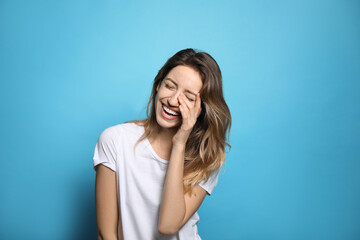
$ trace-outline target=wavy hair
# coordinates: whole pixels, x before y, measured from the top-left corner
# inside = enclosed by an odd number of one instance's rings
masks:
[[[139,138],[138,143],[146,138],[154,137],[161,128],[156,121],[155,104],[156,90],[168,73],[175,67],[179,65],[183,65],[191,67],[200,73],[203,85],[200,91],[201,99],[201,112],[191,132],[186,144],[185,151],[184,175],[183,179],[184,187],[184,193],[191,192],[194,186],[203,180],[207,181],[212,173],[220,169],[223,165],[225,161],[225,147],[231,147],[228,141],[231,125],[231,116],[230,111],[224,99],[223,92],[221,71],[215,60],[207,53],[188,48],[180,51],[167,60],[164,66],[160,69],[155,77],[151,94],[147,107],[147,118],[140,120],[128,121],[144,126],[145,133]]]

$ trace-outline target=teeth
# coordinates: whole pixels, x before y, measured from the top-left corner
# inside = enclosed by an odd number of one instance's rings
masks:
[[[163,109],[168,113],[176,116],[180,114],[178,113],[177,113],[168,108],[164,105],[163,104]]]

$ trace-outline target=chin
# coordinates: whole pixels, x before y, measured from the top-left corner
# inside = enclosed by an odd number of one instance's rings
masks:
[[[156,120],[158,124],[161,128],[171,129],[172,128],[176,128],[180,127],[180,123],[179,121],[175,122],[172,123],[167,121],[161,118],[163,117],[156,116]]]

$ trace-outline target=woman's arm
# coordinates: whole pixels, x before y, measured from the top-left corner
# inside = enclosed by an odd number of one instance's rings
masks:
[[[184,147],[178,146],[174,146],[172,150],[164,186],[162,201],[160,211],[158,227],[158,231],[163,234],[173,234],[177,232],[199,208],[206,195],[206,191],[202,187],[198,186],[194,187],[192,196],[188,194],[184,195],[183,180],[184,156]]]
[[[199,93],[197,95],[195,104],[190,104],[186,99],[182,93],[179,98],[180,106],[179,106],[182,118],[182,124],[177,133],[174,135],[172,148],[164,186],[162,199],[159,216],[158,231],[163,234],[174,234],[184,225],[200,206],[206,195],[206,191],[199,186],[197,186],[193,189],[193,193],[190,197],[189,194],[184,195],[183,179],[184,163],[184,156],[186,143],[193,127],[196,122],[201,110],[200,104],[201,102]]]
[[[99,240],[117,240],[118,236],[117,232],[119,215],[117,199],[117,194],[116,173],[110,169],[101,164],[99,164],[96,168],[95,198],[96,211],[97,231]],[[122,239],[122,229],[120,229],[121,234],[120,239]]]

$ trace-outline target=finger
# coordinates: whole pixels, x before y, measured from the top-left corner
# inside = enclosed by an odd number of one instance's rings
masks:
[[[190,118],[194,117],[196,113],[195,113],[192,105],[187,99],[186,101],[186,97],[182,94],[182,96],[180,96],[180,103],[183,107],[184,113],[186,113],[185,119],[186,118]]]
[[[187,103],[181,95],[179,98],[179,102],[181,106],[182,106],[184,110],[190,111],[190,109]]]
[[[191,111],[191,108],[192,110],[194,104],[189,101],[186,96],[182,93],[181,93],[179,97],[179,98],[182,102],[179,103],[186,105],[189,110]]]
[[[189,110],[184,104],[180,104],[179,107],[182,119],[184,120],[185,118],[185,120],[188,119],[189,115]]]

